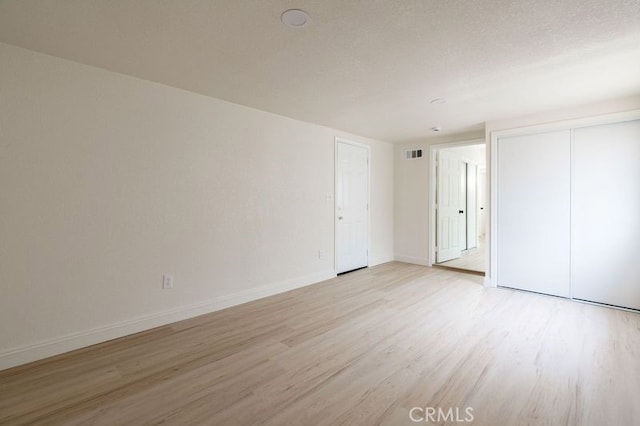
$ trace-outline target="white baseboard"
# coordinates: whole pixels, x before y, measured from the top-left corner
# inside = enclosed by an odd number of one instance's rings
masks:
[[[371,267],[379,265],[385,263],[390,262],[394,260],[394,258],[391,254],[390,256],[372,257],[369,260],[369,265],[367,266]]]
[[[0,353],[0,370],[9,368],[110,340],[201,315],[291,290],[336,277],[335,271],[331,270],[296,278],[273,284],[258,287],[227,295],[219,296],[205,301],[160,312],[141,316],[127,320],[42,341],[37,343],[8,350]]]
[[[484,286],[487,287],[497,287],[492,281],[490,276],[485,275],[484,280]]]
[[[395,260],[401,262],[415,264],[425,266],[429,266],[429,262],[427,257],[417,257],[399,254],[395,254],[394,257]]]

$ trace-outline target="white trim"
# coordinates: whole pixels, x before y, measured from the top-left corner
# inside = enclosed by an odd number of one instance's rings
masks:
[[[640,119],[640,109],[621,112],[573,119],[507,129],[490,131],[489,148],[491,152],[489,166],[491,175],[490,180],[490,196],[491,200],[490,207],[490,266],[487,274],[493,286],[499,286],[498,266],[499,248],[497,239],[498,229],[498,212],[497,208],[498,198],[498,179],[499,173],[497,165],[498,153],[498,139],[502,137],[519,136],[565,130],[571,130],[572,135],[575,129],[599,125],[610,124]]]
[[[424,257],[418,257],[399,254],[394,255],[394,260],[400,262],[413,264],[425,266],[430,266],[428,258]]]
[[[485,144],[485,139],[479,138],[473,139],[467,139],[459,141],[453,142],[442,143],[429,145],[431,151],[436,150],[451,148],[473,145]]]
[[[588,127],[598,125],[609,124],[640,119],[640,109],[621,112],[580,118],[532,125],[520,127],[492,131],[491,136],[496,135],[496,137],[517,136],[523,136],[529,134],[541,133]]]
[[[636,309],[628,308],[620,306],[615,305],[611,305],[603,303],[588,301],[589,300],[577,299],[572,298],[569,300],[577,302],[598,307],[605,308],[620,310],[637,314],[640,312]]]
[[[487,144],[485,139],[472,139],[448,143],[436,144],[430,145],[429,154],[429,200],[428,223],[429,235],[428,240],[427,266],[431,266],[436,263],[436,211],[435,207],[436,203],[436,187],[437,183],[436,179],[436,152],[442,149],[473,145]]]
[[[574,229],[573,220],[574,214],[573,216],[575,202],[574,185],[575,180],[574,175],[575,170],[574,163],[575,163],[574,156],[574,136],[575,128],[570,128],[569,157],[570,166],[569,173],[569,194],[570,198],[569,203],[569,260],[570,263],[569,268],[569,298],[573,300],[573,268],[571,267],[572,263],[574,247],[574,237],[573,233]]]
[[[394,257],[389,255],[381,257],[375,257],[370,255],[369,258],[369,267],[371,267],[386,263],[391,262],[395,260]]]
[[[262,286],[226,295],[218,296],[208,300],[156,313],[141,316],[127,320],[46,340],[37,343],[8,350],[0,353],[0,371],[9,368],[92,345],[198,316],[266,297],[306,286],[333,278],[337,275],[333,269],[276,283]]]
[[[489,247],[489,269],[486,276],[488,276],[493,287],[497,287],[498,279],[498,272],[497,264],[498,254],[497,231],[498,213],[497,204],[498,160],[498,156],[497,135],[492,132],[490,138],[490,185],[490,201],[489,218],[490,230],[489,234],[491,243]]]
[[[369,145],[349,140],[339,137],[335,137],[334,142],[334,270],[337,271],[338,241],[338,229],[337,218],[338,214],[337,209],[337,192],[338,170],[338,143],[342,143],[366,149],[367,151],[367,263],[367,267],[371,266],[371,210],[371,148]]]

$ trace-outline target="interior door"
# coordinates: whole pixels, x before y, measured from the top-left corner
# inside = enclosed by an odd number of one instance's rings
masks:
[[[466,234],[467,238],[466,248],[469,249],[477,247],[478,228],[477,223],[477,165],[467,163],[466,196],[467,200],[465,214],[466,214],[467,230]]]
[[[437,167],[436,216],[436,237],[437,243],[436,262],[441,263],[461,256],[461,221],[460,217],[462,209],[461,184],[463,162],[461,157],[455,153],[447,150],[440,150],[437,154]]]
[[[477,187],[478,213],[477,219],[478,227],[478,235],[483,237],[486,233],[486,222],[487,222],[485,206],[487,205],[486,188],[486,170],[478,170],[477,179],[478,183]]]
[[[368,197],[369,185],[368,160],[369,152],[366,148],[338,141],[337,146],[336,193],[336,266],[337,274],[368,266]]]
[[[570,298],[570,163],[571,138],[569,130],[532,135],[500,138],[497,145],[498,162],[497,167],[497,285],[515,288]]]
[[[467,249],[467,180],[467,163],[463,161],[461,164],[460,189],[460,203],[459,208],[458,215],[460,223],[459,225],[460,249],[463,251]]]
[[[573,140],[572,194],[572,255],[571,274],[573,298],[636,309],[640,309],[640,120],[575,129]]]

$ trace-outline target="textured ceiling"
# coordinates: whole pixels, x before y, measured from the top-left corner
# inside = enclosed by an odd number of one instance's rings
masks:
[[[482,129],[483,122],[640,93],[640,0],[549,0],[545,1],[465,0],[133,0],[76,0],[56,1],[34,0],[0,0],[0,41],[14,45],[162,83],[295,118],[393,142],[431,136],[430,127],[443,126],[442,134]],[[310,24],[302,29],[283,26],[279,16],[287,8],[304,8],[311,16]],[[447,98],[445,105],[430,105],[431,98]]]

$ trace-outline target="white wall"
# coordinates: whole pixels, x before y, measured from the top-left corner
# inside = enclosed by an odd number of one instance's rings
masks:
[[[393,259],[393,145],[298,121],[157,84],[6,45],[0,44],[0,349],[0,368],[9,366],[325,279],[334,275],[334,200],[326,198],[334,193],[334,136],[371,145],[371,265]],[[175,289],[161,290],[162,273],[174,274]],[[319,260],[319,249],[326,254]]]
[[[395,259],[401,261],[425,265],[428,265],[429,241],[429,194],[430,178],[429,153],[431,144],[437,144],[485,138],[483,132],[470,133],[433,138],[397,145],[395,151],[394,183],[395,187],[394,193],[395,213],[394,241]],[[423,149],[423,155],[421,159],[405,160],[405,153],[406,149]]]
[[[485,130],[487,134],[493,131],[503,130],[531,126],[542,124],[576,119],[632,110],[636,109],[640,107],[640,94],[605,101],[561,109],[541,112],[525,116],[515,117],[489,121],[485,123]]]
[[[394,191],[395,222],[394,233],[394,251],[396,260],[420,264],[428,264],[429,243],[429,206],[428,197],[430,171],[428,154],[430,145],[477,139],[484,139],[488,141],[486,146],[487,154],[486,175],[487,185],[485,212],[487,254],[490,250],[490,157],[490,133],[494,131],[604,114],[640,108],[640,96],[636,95],[602,102],[558,110],[542,112],[522,117],[506,118],[485,123],[485,132],[451,135],[409,142],[395,146]],[[423,149],[423,158],[416,160],[404,160],[406,149],[419,149]],[[490,283],[490,271],[486,281]]]

